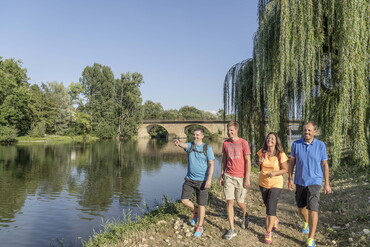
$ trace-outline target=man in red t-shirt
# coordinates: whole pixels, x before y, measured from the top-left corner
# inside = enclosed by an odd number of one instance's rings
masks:
[[[241,227],[245,229],[248,227],[248,218],[245,201],[246,197],[246,188],[250,186],[251,161],[250,154],[251,154],[248,142],[243,139],[238,137],[238,132],[239,126],[237,122],[232,121],[227,124],[227,132],[229,139],[224,142],[222,150],[223,154],[221,176],[219,180],[220,185],[224,187],[224,192],[227,203],[227,211],[230,228],[223,237],[228,240],[229,240],[237,235],[234,226],[234,200],[236,200],[238,205],[243,210],[243,221]]]

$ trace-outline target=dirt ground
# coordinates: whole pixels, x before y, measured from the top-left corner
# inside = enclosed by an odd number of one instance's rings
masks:
[[[137,246],[141,247],[158,246],[207,246],[211,247],[216,246],[269,246],[263,243],[265,229],[264,231],[265,210],[257,182],[259,174],[255,173],[252,176],[252,186],[248,189],[247,208],[250,219],[249,227],[245,230],[240,227],[241,221],[241,211],[236,207],[236,224],[237,236],[230,240],[224,240],[222,237],[228,228],[226,210],[226,206],[221,189],[212,190],[209,207],[207,207],[203,236],[200,238],[193,237],[194,228],[188,224],[191,214],[179,214],[173,219],[165,221],[160,219],[154,226],[144,232],[139,232],[132,234],[120,242],[111,246]],[[279,201],[277,215],[280,221],[278,230],[273,232],[272,238],[273,242],[272,246],[304,246],[307,239],[307,235],[300,232],[302,221],[299,216],[295,204],[294,193],[284,188]],[[339,213],[334,206],[335,197],[331,195],[324,195],[322,192],[321,199],[322,203],[326,204],[325,208],[331,208],[330,212],[325,212],[321,206],[319,217],[319,222],[315,240],[318,246],[366,246],[362,244],[338,244],[335,238],[336,234],[340,234],[340,226],[334,226],[335,222],[334,219]],[[335,194],[335,189],[340,187],[332,186]],[[356,236],[352,241],[356,242]],[[350,224],[346,222],[346,227]],[[367,201],[365,205],[369,205]]]

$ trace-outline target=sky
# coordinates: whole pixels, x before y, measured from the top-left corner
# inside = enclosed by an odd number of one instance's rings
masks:
[[[193,106],[204,111],[216,111],[223,108],[223,81],[228,70],[235,64],[253,56],[253,37],[258,27],[257,16],[257,0],[100,0],[0,0],[0,55],[3,59],[12,58],[22,61],[32,84],[39,84],[53,81],[62,82],[67,86],[72,82],[78,82],[84,68],[97,63],[111,67],[116,79],[121,73],[138,72],[144,76],[144,83],[140,88],[144,102],[148,100],[161,103],[164,109],[178,109],[186,105]]]

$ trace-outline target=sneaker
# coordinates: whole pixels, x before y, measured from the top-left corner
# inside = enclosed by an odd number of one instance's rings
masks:
[[[201,237],[203,233],[203,227],[197,227],[195,232],[193,236],[197,237]]]
[[[316,245],[315,241],[311,238],[310,238],[307,240],[306,247],[315,247]]]
[[[241,228],[246,229],[248,228],[249,220],[248,215],[244,216],[242,221]]]
[[[271,232],[268,232],[266,231],[264,242],[264,243],[268,244],[272,244],[272,237],[271,234],[272,236]]]
[[[309,227],[308,223],[305,222],[301,231],[302,233],[307,234],[309,233]]]
[[[236,236],[237,234],[235,230],[233,229],[229,229],[223,237],[225,239],[229,240]]]
[[[190,225],[195,226],[197,223],[198,218],[198,214],[197,213],[193,213],[193,217],[191,221],[190,220]]]

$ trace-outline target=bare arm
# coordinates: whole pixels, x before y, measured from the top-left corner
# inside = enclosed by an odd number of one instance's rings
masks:
[[[288,163],[289,168],[288,173],[288,189],[292,191],[293,189],[293,174],[295,166],[295,158],[291,157],[290,156],[289,165]]]
[[[227,159],[226,154],[223,154],[222,162],[221,167],[221,175],[219,179],[219,185],[222,186],[223,186],[224,176],[226,167]]]
[[[175,141],[174,139],[174,144],[177,146],[186,150],[188,147],[188,145],[187,144],[180,141],[181,140],[176,139]]]
[[[251,161],[250,154],[246,154],[244,155],[245,165],[245,175],[243,187],[248,187],[250,186],[250,182],[251,166]]]
[[[327,194],[328,194],[332,192],[332,190],[330,184],[329,175],[330,177],[329,166],[327,160],[323,160],[322,163],[322,167],[324,175],[325,183],[324,191],[326,195]]]
[[[208,163],[208,176],[205,186],[206,190],[207,189],[211,187],[212,180],[214,169],[214,160],[209,160]]]
[[[270,177],[282,175],[288,172],[288,162],[284,161],[286,162],[281,163],[280,166],[280,170],[271,172],[268,174],[269,176]]]

